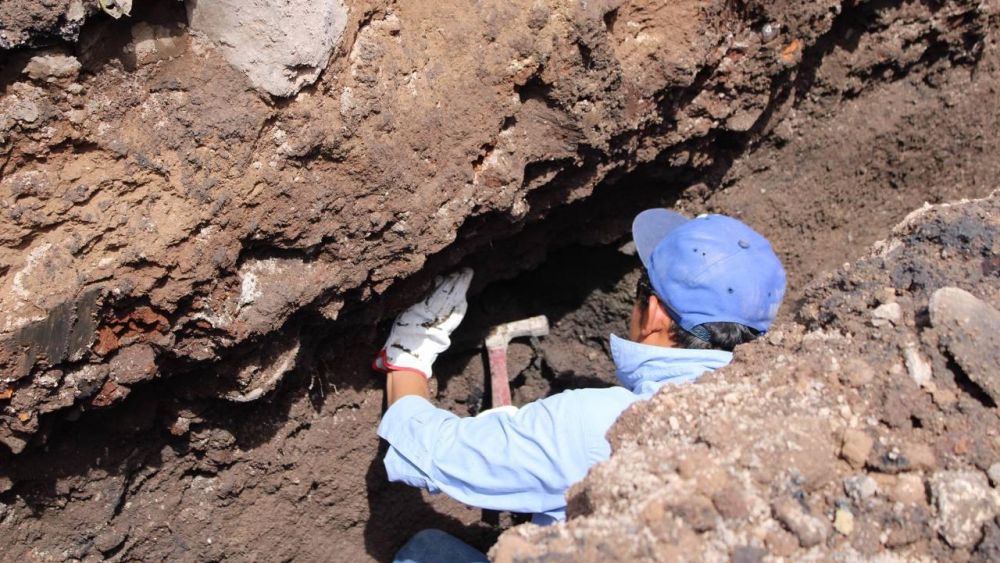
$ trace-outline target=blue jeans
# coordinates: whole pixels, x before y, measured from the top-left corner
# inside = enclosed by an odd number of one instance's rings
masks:
[[[399,551],[395,556],[394,563],[489,563],[486,555],[452,535],[437,529],[425,529],[414,535]]]

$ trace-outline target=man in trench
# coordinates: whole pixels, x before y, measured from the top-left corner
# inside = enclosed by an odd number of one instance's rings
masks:
[[[704,215],[691,220],[667,209],[649,209],[635,217],[631,232],[644,270],[638,284],[627,340],[611,334],[609,343],[621,387],[570,390],[513,409],[489,411],[464,419],[429,402],[428,382],[436,356],[448,348],[451,334],[463,319],[472,271],[465,269],[440,279],[429,296],[397,317],[385,346],[374,361],[374,368],[387,374],[386,390],[388,407],[377,433],[390,444],[384,462],[390,480],[446,494],[466,504],[487,509],[532,513],[534,523],[545,525],[565,519],[565,492],[595,464],[608,458],[612,450],[604,435],[622,412],[634,402],[647,399],[664,386],[688,383],[731,362],[733,347],[753,340],[769,328],[782,301],[786,282],[784,269],[767,240],[742,222],[722,215]],[[420,562],[487,561],[486,556],[455,537],[437,530],[426,530],[415,535],[398,553],[395,560]]]

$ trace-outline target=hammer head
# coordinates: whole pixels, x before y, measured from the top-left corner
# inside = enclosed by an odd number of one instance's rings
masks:
[[[539,337],[549,334],[549,324],[546,316],[541,315],[499,325],[492,329],[485,340],[487,349],[493,349],[506,348],[511,339],[520,337],[531,336]]]

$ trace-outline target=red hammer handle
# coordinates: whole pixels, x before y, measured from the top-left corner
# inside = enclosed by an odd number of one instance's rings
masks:
[[[503,406],[508,406],[512,404],[511,399],[506,360],[507,348],[497,348],[495,349],[488,349],[488,356],[490,368],[491,390],[491,407],[495,408]]]

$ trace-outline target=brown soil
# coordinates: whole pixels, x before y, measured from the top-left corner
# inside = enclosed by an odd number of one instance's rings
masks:
[[[77,46],[59,46],[85,63],[76,94],[65,84],[37,84],[16,73],[35,51],[3,53],[4,115],[38,109],[35,122],[0,121],[0,213],[0,303],[7,320],[42,317],[15,331],[0,326],[0,363],[8,362],[0,389],[0,495],[0,560],[386,560],[414,531],[441,527],[486,550],[517,516],[490,514],[386,482],[374,429],[382,410],[381,390],[367,363],[384,336],[384,320],[424,289],[432,276],[462,262],[478,271],[468,318],[439,369],[437,400],[455,412],[475,414],[482,405],[481,335],[496,322],[544,312],[553,322],[553,334],[534,345],[519,342],[511,351],[516,403],[571,387],[614,383],[605,343],[609,331],[624,331],[637,264],[624,245],[633,212],[654,205],[737,214],[772,238],[792,276],[785,321],[803,314],[800,300],[867,301],[873,294],[855,281],[804,291],[808,280],[857,257],[919,203],[988,194],[1000,172],[998,79],[995,15],[985,6],[958,2],[778,3],[773,6],[681,3],[658,14],[642,1],[578,11],[523,9],[507,2],[486,5],[483,20],[460,17],[462,5],[353,3],[351,35],[317,86],[294,100],[263,99],[209,49],[192,42],[181,56],[134,68],[117,52],[131,24],[91,15]],[[13,284],[32,252],[50,242],[56,250],[27,281],[31,299],[21,299]],[[444,62],[417,102],[408,93],[407,78],[435,58]],[[172,1],[135,17],[175,30],[182,16]],[[487,37],[504,51],[496,60],[454,50],[456,37],[476,45]],[[604,508],[598,486],[587,484],[574,497],[576,515]],[[512,54],[548,62],[514,77],[503,70]],[[271,379],[281,381],[261,399],[241,405],[219,397],[246,394]],[[429,21],[452,37],[408,33],[410,21]],[[255,274],[264,297],[243,303],[247,272]],[[617,431],[616,445],[639,439],[634,416]],[[902,544],[912,551],[945,549],[924,536]],[[781,22],[779,37],[762,43],[760,29],[765,21]],[[654,47],[636,42],[629,21],[641,21]],[[273,366],[297,350],[296,369],[284,375]],[[765,365],[775,357],[759,350],[739,365]],[[873,390],[859,395],[866,406],[886,400]],[[426,101],[447,100],[446,114],[434,114]],[[355,105],[343,110],[343,88],[353,88]],[[917,433],[899,436],[927,444],[939,438]],[[830,461],[830,488],[844,468]],[[812,404],[805,394],[788,399],[803,409]],[[786,346],[807,348],[794,331]],[[678,407],[699,409],[701,395]]]
[[[71,7],[73,0],[49,0],[44,2],[23,2],[13,1],[0,4],[0,49],[8,49],[36,45],[44,45],[55,39],[75,40],[88,13],[95,12],[96,2],[75,2],[79,6]]]

